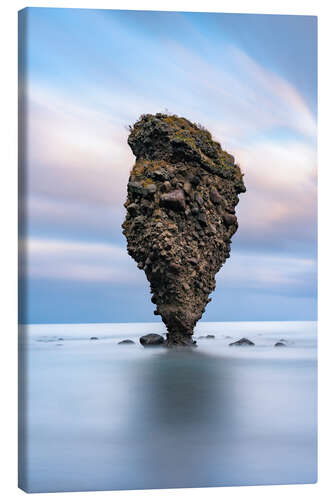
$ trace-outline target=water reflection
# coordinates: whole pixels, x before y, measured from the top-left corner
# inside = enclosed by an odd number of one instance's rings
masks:
[[[140,406],[141,414],[137,416],[141,423],[140,431],[144,437],[146,444],[144,448],[145,462],[150,464],[150,479],[151,487],[188,487],[218,484],[221,478],[216,477],[216,462],[217,458],[228,454],[228,446],[224,434],[228,428],[230,432],[232,410],[232,380],[228,375],[229,365],[220,358],[204,354],[197,350],[189,352],[179,351],[164,352],[154,357],[142,376],[145,389],[143,400]]]

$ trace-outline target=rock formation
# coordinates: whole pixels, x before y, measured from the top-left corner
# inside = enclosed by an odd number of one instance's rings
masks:
[[[177,345],[193,345],[192,335],[194,326],[201,317],[210,299],[209,295],[215,288],[215,275],[229,256],[231,239],[238,226],[235,210],[238,201],[238,194],[244,192],[243,176],[233,157],[222,149],[219,143],[215,142],[208,131],[184,118],[160,113],[154,115],[143,115],[130,130],[128,143],[136,157],[136,162],[131,172],[128,184],[128,197],[125,204],[127,215],[122,227],[127,240],[128,253],[144,271],[151,285],[152,301],[157,306],[155,313],[161,316],[168,330],[166,344],[170,346]]]
[[[255,343],[246,338],[242,338],[237,341],[230,343],[229,346],[254,346],[255,344]]]
[[[163,337],[161,335],[157,334],[147,334],[139,338],[139,340],[141,345],[145,347],[152,347],[164,345],[165,342]]]

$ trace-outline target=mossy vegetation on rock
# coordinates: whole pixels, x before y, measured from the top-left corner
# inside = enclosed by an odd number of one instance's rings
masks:
[[[208,131],[184,118],[159,113],[155,115],[143,115],[131,129],[128,142],[136,158],[136,162],[131,172],[128,184],[127,215],[122,227],[128,243],[128,252],[145,272],[151,286],[152,302],[157,305],[155,313],[160,314],[168,329],[167,345],[193,345],[192,337],[194,325],[201,317],[209,300],[209,295],[215,288],[215,275],[229,256],[231,239],[238,226],[235,210],[239,193],[245,192],[242,172],[232,156],[223,150]]]
[[[191,122],[185,118],[158,113],[154,115],[143,115],[137,123],[132,127],[128,142],[137,159],[164,160],[169,163],[189,162],[223,178],[233,180],[238,193],[246,191],[239,166],[235,165],[233,156],[222,150],[220,144],[212,139],[211,133],[200,125]]]

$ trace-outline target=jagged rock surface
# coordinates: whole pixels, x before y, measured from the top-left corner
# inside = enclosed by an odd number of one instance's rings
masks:
[[[160,314],[168,329],[166,345],[193,345],[192,336],[194,326],[201,317],[209,300],[209,295],[215,288],[215,275],[229,256],[231,239],[238,226],[235,210],[239,193],[245,192],[242,173],[231,155],[222,150],[220,144],[214,141],[208,131],[184,118],[159,113],[155,115],[143,115],[131,129],[128,142],[137,160],[131,172],[128,184],[128,197],[125,205],[127,213],[123,226],[123,232],[127,239],[129,253],[144,271],[151,285],[152,301],[157,306],[155,314]]]

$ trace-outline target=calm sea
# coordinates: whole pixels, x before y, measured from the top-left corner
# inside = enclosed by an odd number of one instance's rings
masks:
[[[277,322],[201,323],[197,326],[195,337],[212,333],[216,339],[198,339],[199,347],[188,352],[167,350],[163,348],[145,349],[139,345],[139,336],[148,333],[164,333],[164,325],[157,323],[136,324],[28,325],[20,330],[21,400],[20,485],[29,492],[44,492],[245,485],[301,483],[316,482],[317,466],[317,441],[316,400],[317,396],[316,345],[316,322]],[[229,347],[229,343],[244,336],[255,342],[255,347]],[[118,345],[119,340],[132,338],[137,345]],[[287,347],[276,348],[273,344],[283,338]]]

